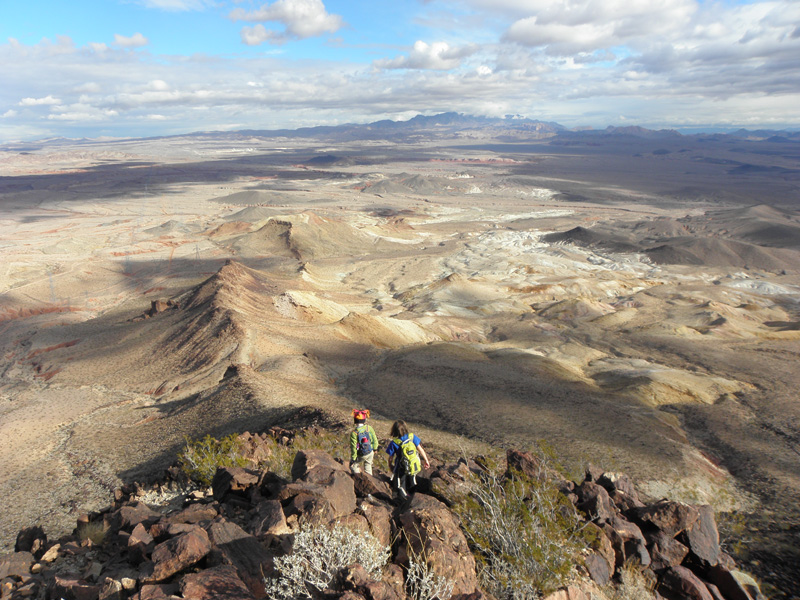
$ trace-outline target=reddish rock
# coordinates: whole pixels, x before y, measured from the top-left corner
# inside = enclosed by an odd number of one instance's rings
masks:
[[[127,542],[128,551],[131,560],[134,564],[138,564],[147,559],[147,558],[153,550],[155,545],[154,540],[141,522],[133,530]]]
[[[546,596],[543,600],[590,600],[594,597],[579,586],[571,585],[564,588],[560,589]]]
[[[594,552],[585,557],[584,562],[587,571],[592,580],[599,585],[604,585],[608,583],[613,573],[613,566],[601,555]]]
[[[390,586],[398,597],[402,598],[406,595],[405,584],[405,579],[403,571],[399,565],[391,563],[384,568],[382,580]]]
[[[124,530],[128,532],[132,531],[135,526],[141,523],[148,527],[160,520],[163,515],[151,509],[143,503],[137,501],[133,501],[125,504],[105,518],[106,523],[112,531]]]
[[[229,565],[222,565],[187,575],[181,581],[182,596],[186,600],[256,600],[248,588],[239,577],[235,568]]]
[[[177,583],[172,583],[168,584],[146,584],[142,586],[140,592],[134,596],[134,600],[170,600],[177,597],[176,595],[179,591],[179,587]]]
[[[355,493],[358,498],[363,498],[370,496],[386,499],[391,501],[392,495],[391,487],[389,482],[367,474],[363,472],[352,475]]]
[[[383,580],[374,580],[361,565],[356,564],[342,569],[335,579],[336,590],[351,591],[371,600],[400,600],[404,596],[399,596],[393,587]]]
[[[662,576],[658,586],[657,591],[661,594],[668,600],[714,600],[706,586],[692,571],[685,567],[678,566],[668,568]]]
[[[246,432],[237,436],[241,444],[243,456],[255,466],[261,465],[267,461],[272,454],[271,442],[266,434],[252,434]]]
[[[281,503],[277,500],[264,500],[259,503],[253,511],[250,526],[250,531],[257,537],[261,537],[273,535],[281,535],[290,532],[286,520]]]
[[[365,534],[370,534],[370,528],[366,518],[362,515],[357,513],[353,513],[343,517],[339,517],[333,521],[339,525],[343,526],[353,531],[362,532]]]
[[[290,500],[284,507],[284,512],[287,517],[287,522],[292,517],[300,518],[301,517],[310,522],[317,523],[326,523],[336,518],[336,514],[330,502],[324,497],[320,495],[313,495],[306,493],[300,493],[290,499]]]
[[[349,473],[348,468],[334,460],[330,455],[321,450],[300,450],[295,456],[291,470],[291,476],[293,480],[303,479],[307,480],[310,473],[320,468],[324,471],[340,471],[344,473]]]
[[[653,525],[670,537],[674,537],[695,523],[699,517],[699,511],[695,507],[678,502],[665,500],[661,500],[643,508],[631,510],[630,517],[638,523]]]
[[[585,471],[585,477],[584,481],[593,482],[597,482],[604,473],[604,471],[595,465],[589,464]]]
[[[630,559],[636,559],[642,568],[649,566],[651,561],[646,545],[646,541],[640,529],[634,524],[619,516],[615,516],[611,521],[602,527],[610,540],[615,553],[615,570]]]
[[[218,516],[218,511],[216,505],[195,503],[191,505],[179,512],[171,514],[165,519],[167,523],[174,524],[196,524],[205,521],[210,521],[214,519]]]
[[[364,516],[368,523],[371,533],[379,540],[382,545],[390,545],[392,539],[391,530],[391,511],[386,506],[372,502],[362,502],[358,508],[358,512]]]
[[[753,597],[748,591],[746,587],[737,578],[732,570],[720,565],[716,565],[708,570],[707,576],[710,581],[717,586],[727,600],[753,600]]]
[[[222,562],[235,568],[239,578],[244,582],[251,594],[258,598],[264,598],[266,594],[264,588],[263,574],[272,570],[272,556],[258,541],[254,536],[249,534],[236,524],[228,521],[219,521],[211,524],[208,529],[209,537],[215,548],[215,554],[218,552]]]
[[[727,600],[723,595],[717,586],[711,583],[705,582],[706,587],[714,600]]]
[[[31,574],[30,569],[35,561],[35,557],[29,551],[21,551],[0,556],[0,580],[10,576],[19,579],[27,578]]]
[[[166,541],[156,546],[152,553],[153,573],[143,579],[145,583],[160,582],[196,563],[207,555],[211,549],[211,544],[207,532],[198,526],[193,530]]]
[[[29,552],[37,558],[41,558],[46,549],[47,543],[47,537],[40,525],[23,529],[18,533],[14,548],[15,552]]]
[[[606,489],[610,495],[617,491],[622,493],[636,501],[640,501],[638,494],[632,481],[627,475],[619,473],[605,472],[597,479],[597,483]]]
[[[56,575],[49,589],[49,597],[61,600],[98,600],[102,586],[90,584],[80,578],[76,575],[71,576],[67,575],[60,576]]]
[[[256,471],[239,467],[220,467],[217,470],[212,481],[213,498],[218,501],[224,500],[226,496],[231,495],[241,498],[249,498],[251,488],[255,488],[259,481],[260,473]]]
[[[699,514],[698,519],[684,531],[681,537],[682,541],[688,546],[692,563],[701,569],[706,570],[718,564],[720,555],[719,536],[713,510],[709,505],[695,507]]]
[[[651,566],[652,570],[659,571],[674,566],[680,565],[686,557],[689,552],[688,548],[677,540],[658,530],[655,534],[648,536],[648,547],[652,561]]]
[[[605,488],[594,482],[585,481],[575,490],[578,497],[577,508],[582,511],[592,520],[601,525],[610,521],[616,514],[616,509]]]
[[[296,481],[285,486],[278,495],[279,500],[284,501],[296,495],[312,496],[325,501],[329,504],[333,513],[330,518],[344,516],[353,512],[356,508],[356,496],[352,479],[348,473],[341,471],[326,471],[327,478],[320,478],[316,481]],[[290,515],[287,509],[286,514]]]
[[[539,459],[529,452],[524,452],[510,448],[507,452],[507,466],[506,477],[512,477],[515,472],[521,473],[529,478],[542,480],[546,478],[547,474],[545,466]]]
[[[589,546],[592,550],[604,559],[609,566],[611,576],[615,572],[616,556],[612,543],[608,536],[600,527],[590,522],[586,524],[586,532],[589,539],[590,539]]]
[[[471,593],[477,590],[478,584],[475,568],[475,561],[456,518],[443,503],[427,495],[419,493],[413,495],[408,507],[399,517],[403,538],[410,550],[402,543],[400,560],[408,559],[401,554],[411,552],[429,565],[434,572],[453,582],[453,594]]]

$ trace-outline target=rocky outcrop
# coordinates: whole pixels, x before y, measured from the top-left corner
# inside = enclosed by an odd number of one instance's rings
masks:
[[[392,547],[390,563],[377,578],[356,563],[340,570],[323,597],[353,600],[404,600],[407,596],[405,577],[410,560],[423,561],[430,571],[449,580],[455,600],[492,600],[480,589],[475,560],[457,517],[448,507],[465,494],[473,477],[487,474],[480,458],[439,465],[421,474],[416,494],[398,506],[393,500],[386,475],[352,474],[346,466],[320,450],[297,451],[291,469],[291,480],[256,468],[219,468],[209,491],[186,494],[183,506],[149,506],[142,501],[146,491],[135,484],[114,492],[115,504],[101,513],[80,517],[81,526],[96,525],[106,533],[101,545],[73,537],[50,542],[40,528],[24,529],[17,538],[16,552],[0,557],[0,597],[78,600],[193,600],[230,599],[261,600],[270,596],[265,582],[276,573],[276,559],[293,551],[294,537],[301,523],[343,524],[355,531],[370,533],[386,548]],[[759,600],[760,593],[752,580],[732,569],[732,560],[721,551],[713,511],[708,506],[694,506],[663,500],[645,505],[628,477],[591,467],[582,482],[556,481],[557,487],[583,516],[583,529],[589,542],[579,572],[595,584],[574,584],[550,594],[547,600],[581,600],[597,597],[591,585],[606,585],[626,567],[651,571],[659,596],[669,600]],[[557,475],[528,452],[508,451],[506,476],[552,481]],[[261,464],[270,454],[265,434],[241,436],[253,467]],[[291,444],[294,436],[284,429],[271,434],[280,443]]]

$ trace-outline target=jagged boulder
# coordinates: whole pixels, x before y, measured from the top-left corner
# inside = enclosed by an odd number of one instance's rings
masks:
[[[245,583],[240,579],[236,568],[230,565],[219,565],[199,572],[186,575],[181,581],[181,590],[184,600],[255,600],[255,596],[251,593]]]
[[[41,526],[35,526],[22,529],[17,536],[14,548],[15,552],[29,552],[38,559],[43,555],[46,550],[47,542],[47,537]]]
[[[453,584],[452,594],[467,594],[478,590],[475,560],[469,549],[466,539],[459,526],[457,518],[443,503],[430,496],[418,493],[412,497],[409,507],[399,515],[400,529],[405,543],[401,545],[398,557],[399,562],[406,562],[410,552],[418,559],[426,562],[434,572],[450,580]]]
[[[668,600],[715,600],[705,583],[690,570],[682,566],[674,566],[666,570],[661,579],[658,586],[658,592]]]
[[[156,583],[164,581],[173,575],[195,564],[207,555],[211,549],[211,544],[207,531],[196,525],[192,530],[161,543],[154,549],[151,557],[150,570],[141,580],[146,583]]]
[[[258,484],[260,477],[260,472],[240,467],[221,467],[217,469],[212,481],[213,498],[218,501],[222,501],[232,496],[237,497],[243,500],[248,500],[250,496],[250,490]]]
[[[610,522],[618,512],[606,489],[594,482],[590,481],[585,481],[575,489],[578,500],[577,508],[585,513],[589,519],[601,525]]]
[[[263,500],[257,504],[255,508],[251,511],[251,516],[249,530],[257,537],[262,539],[269,536],[275,536],[285,534],[290,532],[281,503],[277,500]]]
[[[661,500],[645,507],[633,509],[629,514],[632,519],[640,524],[649,524],[670,537],[674,537],[695,523],[700,516],[697,508],[680,502],[665,500]]]
[[[719,543],[719,535],[714,516],[714,511],[709,505],[697,506],[698,517],[696,521],[687,527],[681,535],[681,539],[689,549],[692,564],[701,570],[705,571],[719,563],[720,550]]]
[[[250,593],[257,598],[264,598],[266,594],[262,574],[272,571],[273,555],[264,548],[253,535],[249,534],[235,523],[221,519],[209,525],[208,530],[209,538],[213,546],[209,559],[212,564],[230,565],[234,567],[239,579],[244,582]]]

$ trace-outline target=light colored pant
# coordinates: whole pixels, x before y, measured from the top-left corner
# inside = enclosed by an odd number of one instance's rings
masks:
[[[350,469],[352,473],[361,473],[361,466],[363,463],[363,469],[367,474],[372,475],[373,471],[372,466],[373,468],[374,451],[366,455],[360,456],[354,461],[351,461],[350,465]]]

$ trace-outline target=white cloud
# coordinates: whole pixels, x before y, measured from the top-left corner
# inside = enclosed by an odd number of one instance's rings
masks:
[[[24,98],[18,103],[21,106],[31,106],[54,105],[58,105],[62,101],[56,98],[49,94],[48,96],[40,98],[34,98],[30,97]]]
[[[114,35],[115,42],[119,47],[127,49],[130,48],[134,48],[146,46],[150,41],[138,31],[132,36],[128,37],[117,34]]]
[[[2,116],[4,118],[11,118],[17,116],[17,111],[13,109],[9,109],[9,110],[5,112]]]
[[[435,42],[429,45],[423,41],[416,41],[408,56],[399,56],[391,60],[387,59],[375,61],[374,65],[378,68],[385,69],[415,69],[450,70],[459,67],[464,59],[475,53],[478,49],[477,45],[473,44],[461,47],[452,48],[445,42]]]
[[[305,39],[318,36],[327,33],[334,33],[344,26],[344,22],[341,16],[328,13],[321,0],[278,0],[274,3],[263,5],[260,9],[248,12],[241,8],[234,9],[229,15],[232,20],[240,20],[259,23],[253,27],[243,27],[241,34],[242,40],[249,45],[255,45],[268,41],[274,44],[281,44],[292,39]],[[284,31],[279,31],[265,28],[260,22],[278,22],[284,26]]]

